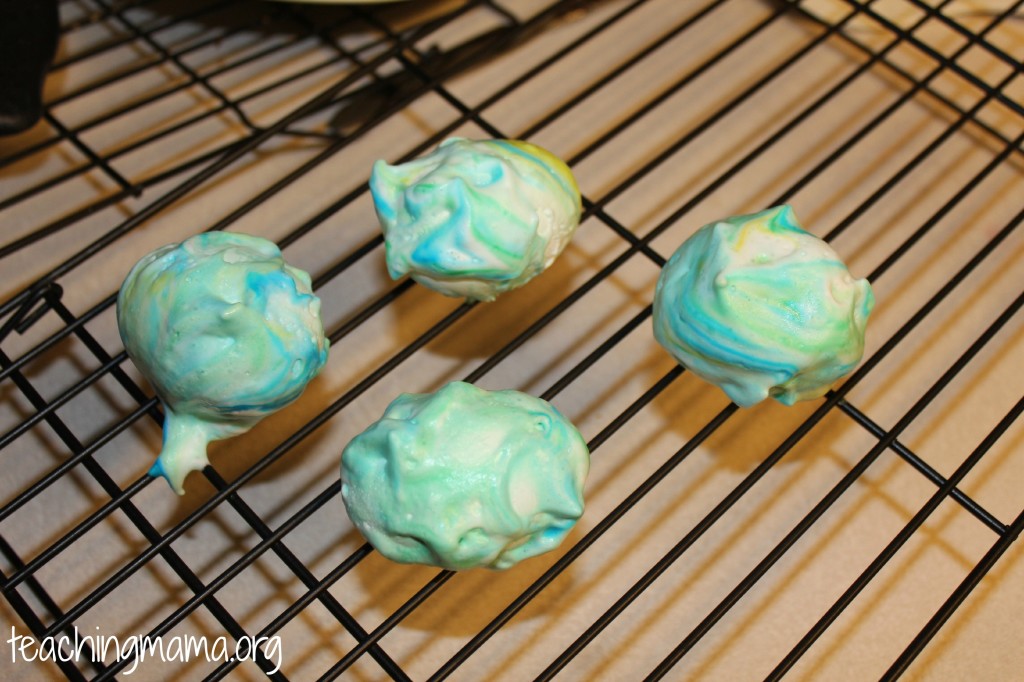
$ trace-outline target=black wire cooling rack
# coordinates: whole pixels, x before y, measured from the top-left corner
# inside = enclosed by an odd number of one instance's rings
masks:
[[[44,120],[28,132],[1,140],[0,525],[4,633],[58,638],[59,661],[26,662],[6,643],[4,679],[222,679],[730,679],[1020,679],[1024,665],[1019,639],[1024,560],[1016,540],[1024,526],[1022,431],[1024,219],[1024,18],[1019,0],[603,0],[477,0],[326,6],[235,0],[61,0],[61,47],[46,82]],[[399,393],[430,391],[455,378],[542,395],[578,424],[593,450],[585,516],[560,550],[507,571],[452,573],[389,563],[367,547],[343,514],[337,472],[339,451]],[[247,231],[277,240],[290,262],[312,273],[332,342],[329,364],[299,402],[241,437],[211,446],[211,466],[189,478],[183,499],[145,474],[159,447],[160,407],[121,349],[112,310],[116,290],[132,262],[151,249],[208,228]],[[808,228],[832,242],[856,275],[870,278],[878,300],[862,365],[823,399],[789,408],[773,403],[739,411],[715,389],[681,371],[652,341],[649,305],[659,268],[681,240],[707,221],[789,202]],[[584,192],[585,222],[550,272],[494,303],[468,306],[387,276],[365,180],[373,159],[412,159],[449,136],[529,138],[569,160]],[[243,660],[159,660],[101,652],[100,636],[279,637],[280,647]]]

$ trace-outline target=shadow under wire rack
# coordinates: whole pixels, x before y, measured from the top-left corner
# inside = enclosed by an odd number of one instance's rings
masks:
[[[1024,0],[471,0],[328,6],[233,0],[61,0],[61,47],[46,80],[44,119],[27,133],[0,139],[0,589],[0,626],[37,639],[75,635],[279,638],[280,646],[243,660],[100,656],[90,645],[69,660],[4,663],[4,679],[490,679],[1016,679],[1024,673],[1019,620],[1024,604],[1024,475],[1024,229]],[[339,498],[340,450],[401,392],[428,392],[456,379],[543,396],[577,424],[593,449],[585,516],[560,549],[504,572],[450,572],[392,564],[372,551],[348,522]],[[113,315],[114,294],[132,263],[152,249],[207,229],[238,230],[276,240],[289,262],[312,274],[332,344],[328,365],[299,401],[243,436],[210,446],[211,466],[189,478],[183,499],[145,474],[160,446],[160,405],[123,352]],[[831,242],[857,276],[868,276],[878,297],[863,364],[824,398],[789,408],[770,402],[744,411],[676,365],[652,340],[649,306],[660,267],[681,241],[707,221],[789,202],[808,229]],[[584,195],[584,222],[568,249],[546,274],[491,304],[467,305],[388,276],[366,182],[373,159],[410,159],[454,136],[521,138],[543,145],[570,162]]]

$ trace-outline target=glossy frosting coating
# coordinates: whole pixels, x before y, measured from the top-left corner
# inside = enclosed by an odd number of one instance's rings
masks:
[[[180,495],[186,475],[207,465],[206,447],[209,441],[241,434],[267,415],[295,400],[327,361],[328,345],[320,316],[320,301],[312,292],[309,274],[285,264],[278,246],[260,237],[216,231],[191,237],[180,244],[164,246],[143,257],[130,271],[119,292],[117,307],[118,326],[127,354],[153,385],[165,409],[163,449],[150,474],[163,476]]]
[[[875,300],[868,281],[854,279],[831,246],[800,227],[790,206],[780,206],[755,214],[738,216],[704,226],[682,244],[664,267],[657,285],[653,310],[654,336],[681,364],[705,379],[721,387],[738,406],[750,406],[770,395],[786,405],[823,395],[836,380],[849,372],[862,358],[866,324]]]
[[[370,188],[385,237],[388,272],[394,280],[407,274],[420,283],[443,294],[488,302],[502,292],[521,286],[548,267],[563,250],[577,228],[581,212],[580,193],[569,168],[561,160],[540,147],[522,141],[448,139],[427,156],[396,166],[376,161],[370,179]]]
[[[555,548],[583,513],[583,486],[589,467],[589,450],[576,428],[546,401],[512,390],[490,392],[462,382],[452,382],[433,394],[403,394],[389,405],[382,418],[351,441],[341,456],[342,496],[351,519],[377,551],[397,562],[427,564],[452,569],[479,567],[505,569],[524,559]]]

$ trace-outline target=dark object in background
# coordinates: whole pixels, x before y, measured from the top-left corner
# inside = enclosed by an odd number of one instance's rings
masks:
[[[42,88],[46,73],[56,51],[59,27],[57,0],[0,0],[0,135],[15,133],[28,129],[39,120],[42,110]]]

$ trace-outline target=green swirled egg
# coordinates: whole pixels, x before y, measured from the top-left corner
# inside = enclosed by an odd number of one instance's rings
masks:
[[[480,567],[503,569],[558,546],[583,512],[583,486],[589,467],[589,451],[577,429],[548,402],[513,390],[490,392],[462,382],[452,382],[433,394],[403,394],[389,405],[382,417],[350,442],[343,452],[341,462],[342,497],[351,520],[373,546],[385,556],[398,562],[427,564],[452,569]]]

